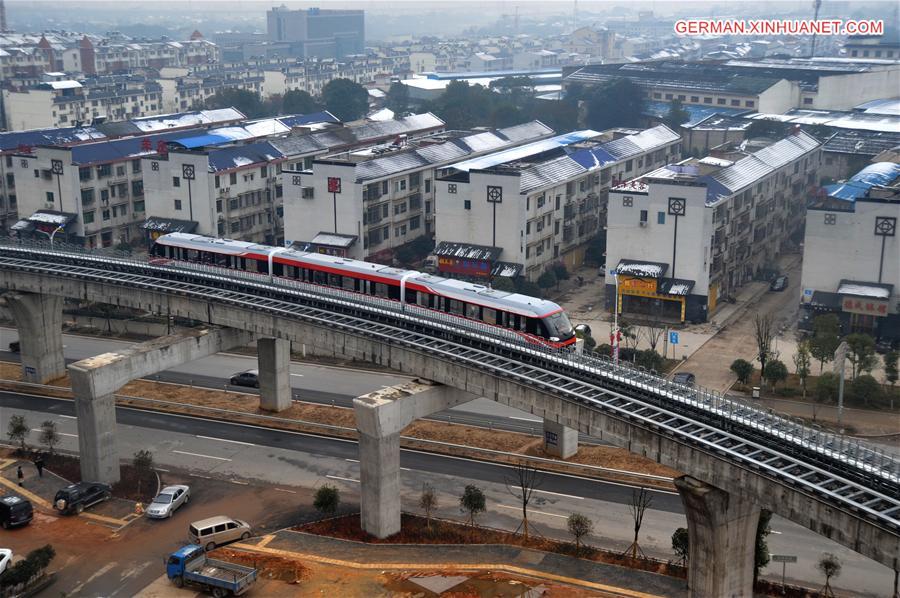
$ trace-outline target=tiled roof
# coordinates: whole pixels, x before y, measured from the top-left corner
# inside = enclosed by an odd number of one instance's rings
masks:
[[[731,194],[736,193],[764,176],[802,156],[819,146],[819,142],[813,137],[803,132],[791,135],[738,161],[733,165],[701,179],[710,179],[720,184]]]
[[[209,166],[210,172],[217,172],[254,164],[265,163],[285,156],[269,142],[259,142],[240,146],[220,148],[209,152]]]

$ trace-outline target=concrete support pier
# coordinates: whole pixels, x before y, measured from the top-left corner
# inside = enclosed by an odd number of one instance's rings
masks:
[[[65,375],[66,371],[63,353],[62,324],[62,297],[51,295],[13,292],[3,295],[11,311],[17,327],[20,346],[20,355],[24,381],[34,383],[43,384]]]
[[[689,598],[739,598],[753,596],[753,584],[756,529],[759,521],[760,507],[755,503],[735,494],[731,494],[687,475],[675,479],[675,485],[682,499],[687,519],[690,549],[688,567]]]
[[[113,484],[120,479],[119,460],[115,436],[116,422],[114,394],[123,386],[132,380],[146,376],[222,351],[249,344],[253,339],[252,333],[231,329],[210,329],[206,330],[191,330],[141,343],[119,351],[104,354],[71,364],[68,369],[74,395],[78,429],[81,474],[83,480]]]
[[[359,448],[361,495],[361,525],[364,530],[379,538],[384,538],[401,531],[400,480],[400,435],[403,429],[414,420],[474,400],[476,396],[454,388],[418,380],[393,387],[388,387],[353,400],[359,436]]]
[[[287,340],[272,338],[260,338],[257,342],[258,364],[260,396],[260,408],[267,411],[280,412],[291,406],[292,402],[290,379],[290,353],[291,343]]]
[[[544,445],[545,452],[559,458],[566,459],[576,454],[578,449],[578,431],[573,428],[567,427],[557,422],[545,418],[543,421]]]

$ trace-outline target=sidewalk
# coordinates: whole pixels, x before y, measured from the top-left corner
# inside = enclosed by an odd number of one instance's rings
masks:
[[[28,460],[5,459],[0,462],[0,483],[4,488],[0,489],[4,493],[13,493],[29,500],[35,508],[53,514],[58,514],[53,507],[53,501],[57,491],[71,483],[44,467],[43,477],[39,477],[33,462]],[[134,502],[113,497],[109,500],[95,505],[78,515],[115,530],[119,530],[138,517],[134,512]],[[18,486],[17,468],[21,464],[25,476],[23,486]]]
[[[454,569],[503,571],[634,598],[685,596],[687,592],[684,580],[642,571],[514,546],[500,545],[430,545],[370,544],[320,536],[288,530],[281,530],[269,535],[233,545],[234,548],[355,568],[372,569]]]

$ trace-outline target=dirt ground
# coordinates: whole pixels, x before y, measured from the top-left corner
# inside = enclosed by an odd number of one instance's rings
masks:
[[[557,541],[533,535],[527,540],[523,535],[486,528],[474,527],[444,520],[432,519],[430,529],[425,518],[403,512],[400,532],[383,539],[376,538],[361,529],[359,514],[353,514],[321,521],[312,522],[295,527],[297,531],[377,544],[502,544],[520,546],[550,552],[572,555],[599,562],[649,571],[660,574],[684,577],[685,572],[683,568],[656,561],[628,558],[620,554],[583,546],[577,551],[574,544]]]

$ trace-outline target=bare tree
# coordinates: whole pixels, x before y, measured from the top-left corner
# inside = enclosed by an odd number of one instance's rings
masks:
[[[817,564],[817,568],[822,572],[826,579],[824,588],[820,593],[821,596],[834,598],[835,595],[830,583],[831,578],[839,576],[842,568],[840,560],[836,555],[829,553],[824,553]]]
[[[420,507],[425,512],[427,529],[431,532],[431,514],[438,507],[438,503],[435,491],[433,487],[426,483],[423,486],[422,492],[419,503]]]
[[[40,442],[48,447],[50,454],[54,455],[54,447],[59,443],[60,439],[59,433],[57,431],[56,421],[51,420],[47,420],[42,423],[41,427]]]
[[[646,339],[651,350],[658,353],[657,347],[658,347],[665,333],[665,326],[659,319],[654,319],[644,326],[643,332]]]
[[[761,379],[764,379],[766,363],[772,354],[771,346],[774,336],[774,317],[770,314],[757,314],[755,320],[755,328],[754,332],[757,348],[757,358],[761,365]]]
[[[625,550],[623,554],[631,553],[631,558],[637,559],[639,553],[642,558],[646,558],[638,543],[639,533],[646,509],[652,504],[652,497],[645,488],[633,491],[629,507],[633,520],[634,538],[632,544]]]
[[[522,521],[519,527],[516,531],[521,528],[525,539],[529,539],[529,526],[527,509],[535,489],[539,488],[543,482],[543,477],[539,472],[536,467],[524,463],[513,466],[513,476],[504,478],[507,489],[513,497],[519,500],[522,508]]]
[[[572,513],[567,520],[567,527],[570,534],[575,538],[576,544],[576,552],[580,552],[582,538],[590,534],[593,529],[593,521],[584,515],[579,513]]]

